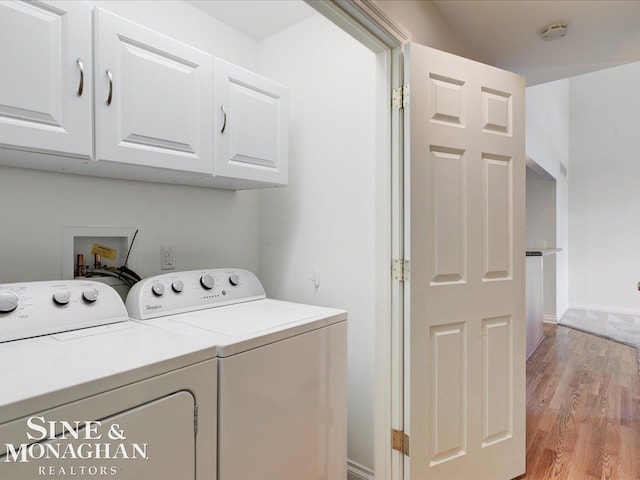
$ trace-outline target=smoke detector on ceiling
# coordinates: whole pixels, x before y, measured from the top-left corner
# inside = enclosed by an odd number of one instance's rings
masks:
[[[568,25],[563,22],[558,22],[547,25],[542,31],[541,36],[543,40],[548,41],[555,40],[566,36],[568,32]]]

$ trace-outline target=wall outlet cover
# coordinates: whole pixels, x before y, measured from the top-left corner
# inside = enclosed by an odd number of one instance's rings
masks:
[[[161,246],[161,270],[170,270],[175,269],[175,251],[173,247],[169,246]]]

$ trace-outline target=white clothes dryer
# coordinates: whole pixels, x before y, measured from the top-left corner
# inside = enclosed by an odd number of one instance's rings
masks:
[[[186,338],[129,321],[124,304],[115,290],[101,282],[67,281],[0,284],[0,478],[18,480],[49,478],[107,478],[148,480],[215,479],[216,440],[215,429],[217,393],[211,379],[217,375],[216,349],[209,343],[194,337]]]
[[[166,274],[143,280],[130,289],[126,302],[130,317],[163,330],[204,340],[216,346],[218,361],[218,436],[218,480],[292,480],[313,479],[346,480],[346,397],[347,311],[267,299],[261,283],[251,272],[234,269],[215,269]]]

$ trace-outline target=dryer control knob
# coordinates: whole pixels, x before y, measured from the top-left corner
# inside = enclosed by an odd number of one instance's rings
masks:
[[[15,293],[8,291],[0,291],[0,313],[8,313],[16,309],[19,303],[19,298]]]
[[[52,298],[55,304],[62,306],[62,305],[66,305],[69,303],[71,296],[70,292],[66,290],[58,290],[53,294]]]
[[[165,291],[165,287],[164,284],[160,283],[155,283],[154,285],[153,283],[152,290],[153,294],[157,296],[161,296],[163,295]]]
[[[95,302],[98,298],[99,294],[99,291],[95,288],[91,287],[86,289],[85,289],[82,294],[83,299],[87,302],[91,303]]]
[[[232,286],[236,286],[239,284],[239,280],[240,280],[238,275],[234,273],[235,274],[231,274],[229,278],[229,282]]]
[[[173,291],[177,293],[181,293],[183,291],[184,287],[184,283],[180,280],[173,281],[171,286]]]
[[[201,286],[208,290],[210,290],[214,287],[215,283],[214,277],[213,276],[209,274],[204,274],[200,279]]]

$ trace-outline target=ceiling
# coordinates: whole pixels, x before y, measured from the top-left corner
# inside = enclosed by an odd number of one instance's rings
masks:
[[[640,0],[433,0],[452,28],[473,47],[483,62],[525,75],[527,79],[527,85],[534,85],[640,60]],[[539,34],[545,26],[558,21],[568,23],[569,29],[566,37],[553,41],[543,41]]]
[[[528,85],[534,85],[640,60],[640,0],[432,0],[454,30],[471,45],[483,62],[525,75]],[[299,0],[187,0],[188,3],[257,41],[261,40],[315,14],[315,10]],[[562,21],[569,25],[568,36],[554,41],[543,41],[539,34],[547,24]]]
[[[293,25],[315,14],[315,10],[300,0],[187,0],[188,3],[233,28],[258,41]]]

